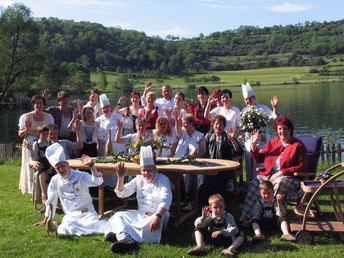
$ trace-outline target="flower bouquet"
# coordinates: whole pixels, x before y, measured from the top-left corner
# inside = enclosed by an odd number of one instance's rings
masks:
[[[128,147],[132,150],[133,150],[134,155],[132,155],[132,161],[136,163],[137,164],[139,164],[140,160],[140,152],[141,146],[151,146],[152,148],[154,159],[156,158],[156,155],[154,151],[161,148],[171,148],[167,146],[164,146],[159,138],[147,137],[141,137],[132,145]]]
[[[267,125],[268,125],[269,121],[268,117],[267,116],[261,108],[258,109],[258,108],[254,106],[250,106],[252,107],[249,107],[244,111],[240,113],[241,117],[241,123],[240,127],[243,132],[247,132],[250,133],[254,130],[257,129],[264,130]]]

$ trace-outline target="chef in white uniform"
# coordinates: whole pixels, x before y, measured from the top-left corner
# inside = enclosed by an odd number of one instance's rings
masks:
[[[65,215],[57,230],[58,234],[75,235],[103,234],[104,232],[106,221],[98,219],[98,215],[94,208],[91,197],[89,193],[89,187],[102,185],[103,181],[102,175],[97,171],[90,157],[83,155],[83,163],[89,166],[92,176],[86,172],[77,171],[70,168],[68,162],[66,162],[65,154],[62,147],[59,143],[54,143],[46,149],[46,156],[50,163],[55,169],[57,171],[57,175],[52,178],[48,188],[48,199],[46,202],[46,209],[44,221],[33,224],[36,225],[45,225],[51,212],[55,215],[56,206],[59,198]],[[50,204],[52,204],[53,210],[50,209]]]
[[[151,145],[146,147],[141,147],[140,156],[141,174],[137,176],[132,180],[124,185],[124,178],[126,174],[126,169],[123,162],[119,163],[116,168],[116,173],[118,177],[117,185],[115,191],[118,197],[123,198],[131,196],[135,191],[139,209],[134,211],[124,211],[115,213],[106,225],[105,232],[105,241],[115,242],[111,246],[111,250],[115,253],[124,253],[139,247],[137,243],[160,243],[162,230],[164,225],[166,226],[169,218],[169,210],[172,199],[172,194],[169,179],[164,175],[158,173],[154,163]]]
[[[272,121],[277,119],[280,115],[277,109],[278,99],[277,95],[272,97],[274,98],[270,100],[273,110],[265,105],[256,103],[256,97],[254,92],[252,88],[248,82],[246,85],[242,84],[242,90],[243,96],[246,106],[241,112],[244,112],[248,107],[254,106],[259,109],[262,109],[268,118],[268,119]],[[256,168],[263,167],[264,164],[260,164],[254,163],[253,159],[250,152],[251,148],[251,136],[247,131],[245,134],[245,144],[244,142],[245,150],[246,174],[247,182],[249,182],[256,177],[258,173]],[[270,140],[270,134],[266,129],[265,132],[260,132],[260,136],[258,142],[258,146],[259,150],[263,149],[268,141]]]
[[[111,105],[109,100],[106,95],[107,94],[102,94],[100,97],[100,106],[102,109],[103,115],[102,115],[96,119],[96,123],[97,121],[102,129],[103,128],[102,132],[100,134],[99,138],[100,138],[105,142],[108,140],[108,132],[110,129],[110,134],[112,145],[112,151],[115,152],[126,151],[125,144],[120,144],[115,142],[115,138],[116,132],[118,128],[116,122],[117,119],[123,122],[123,127],[126,129],[132,129],[133,127],[133,122],[131,118],[127,117],[123,118],[122,115],[112,113]],[[105,151],[101,149],[101,153],[105,153]],[[104,145],[105,148],[105,143]]]

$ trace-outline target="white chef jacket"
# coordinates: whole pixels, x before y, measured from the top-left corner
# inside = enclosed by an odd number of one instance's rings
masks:
[[[168,210],[169,210],[172,200],[172,194],[169,179],[164,175],[156,173],[153,182],[149,183],[140,175],[136,176],[133,180],[124,185],[123,191],[115,191],[118,197],[123,198],[129,197],[136,192],[136,196],[139,210],[135,211],[118,212],[107,222],[105,229],[105,235],[111,232],[117,233],[124,232],[128,233],[136,242],[156,243],[160,242],[163,224],[167,225],[169,214]],[[151,232],[149,230],[149,225],[154,215],[157,211],[159,207],[165,208],[166,211],[162,218],[162,222],[159,229]]]
[[[107,130],[111,128],[111,137],[113,149],[114,152],[124,151],[125,153],[125,144],[114,143],[116,132],[118,128],[115,122],[117,118],[123,122],[123,126],[125,129],[129,129],[133,128],[133,121],[128,116],[125,121],[121,115],[112,113],[110,117],[106,118],[104,114],[96,119],[96,121],[101,125],[99,126]],[[106,143],[108,138],[107,134],[106,136],[102,137]]]
[[[50,209],[50,202],[53,206],[53,216],[54,216],[58,199],[59,197],[65,215],[62,222],[58,228],[58,234],[76,235],[103,234],[106,222],[103,220],[98,220],[98,215],[92,203],[92,198],[89,193],[89,187],[102,185],[103,181],[102,175],[98,177],[93,176],[85,172],[78,171],[71,169],[70,176],[66,179],[64,179],[58,174],[52,177],[51,181],[48,187],[48,199],[46,203],[46,209],[45,216],[49,217]]]

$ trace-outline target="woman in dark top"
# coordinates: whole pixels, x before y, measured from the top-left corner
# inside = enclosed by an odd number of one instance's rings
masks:
[[[209,92],[207,88],[202,86],[197,89],[197,95],[199,102],[200,103],[194,104],[190,104],[189,107],[189,113],[193,114],[195,118],[196,130],[203,133],[205,135],[207,134],[210,128],[211,121],[205,118],[204,117],[204,113],[207,105],[208,95],[209,97]],[[216,105],[212,106],[210,110],[211,110],[217,106],[214,106]]]
[[[243,150],[240,143],[233,137],[234,132],[230,128],[227,133],[224,130],[226,123],[226,118],[223,116],[218,114],[213,117],[212,122],[213,132],[207,135],[206,139],[208,150],[208,154],[209,158],[214,159],[220,159],[233,160],[234,158],[243,154]],[[199,195],[200,197],[201,203],[206,203],[209,196],[213,194],[218,193],[222,195],[226,195],[226,188],[227,188],[229,179],[232,178],[232,171],[223,171],[214,176],[204,176],[204,183],[200,189]]]

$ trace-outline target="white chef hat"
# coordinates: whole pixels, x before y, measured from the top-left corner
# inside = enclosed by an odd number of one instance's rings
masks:
[[[103,94],[101,95],[100,96],[100,107],[102,108],[106,106],[111,105],[109,100],[106,95],[107,94]]]
[[[62,161],[66,161],[66,158],[63,147],[58,143],[55,143],[51,145],[46,149],[45,155],[48,160],[53,167],[58,163]]]
[[[247,81],[246,85],[242,84],[242,91],[244,99],[248,98],[249,97],[255,96],[255,94],[249,83]]]
[[[152,147],[150,146],[141,146],[140,151],[140,166],[148,166],[152,165],[155,166],[154,160],[153,158],[153,154]]]

